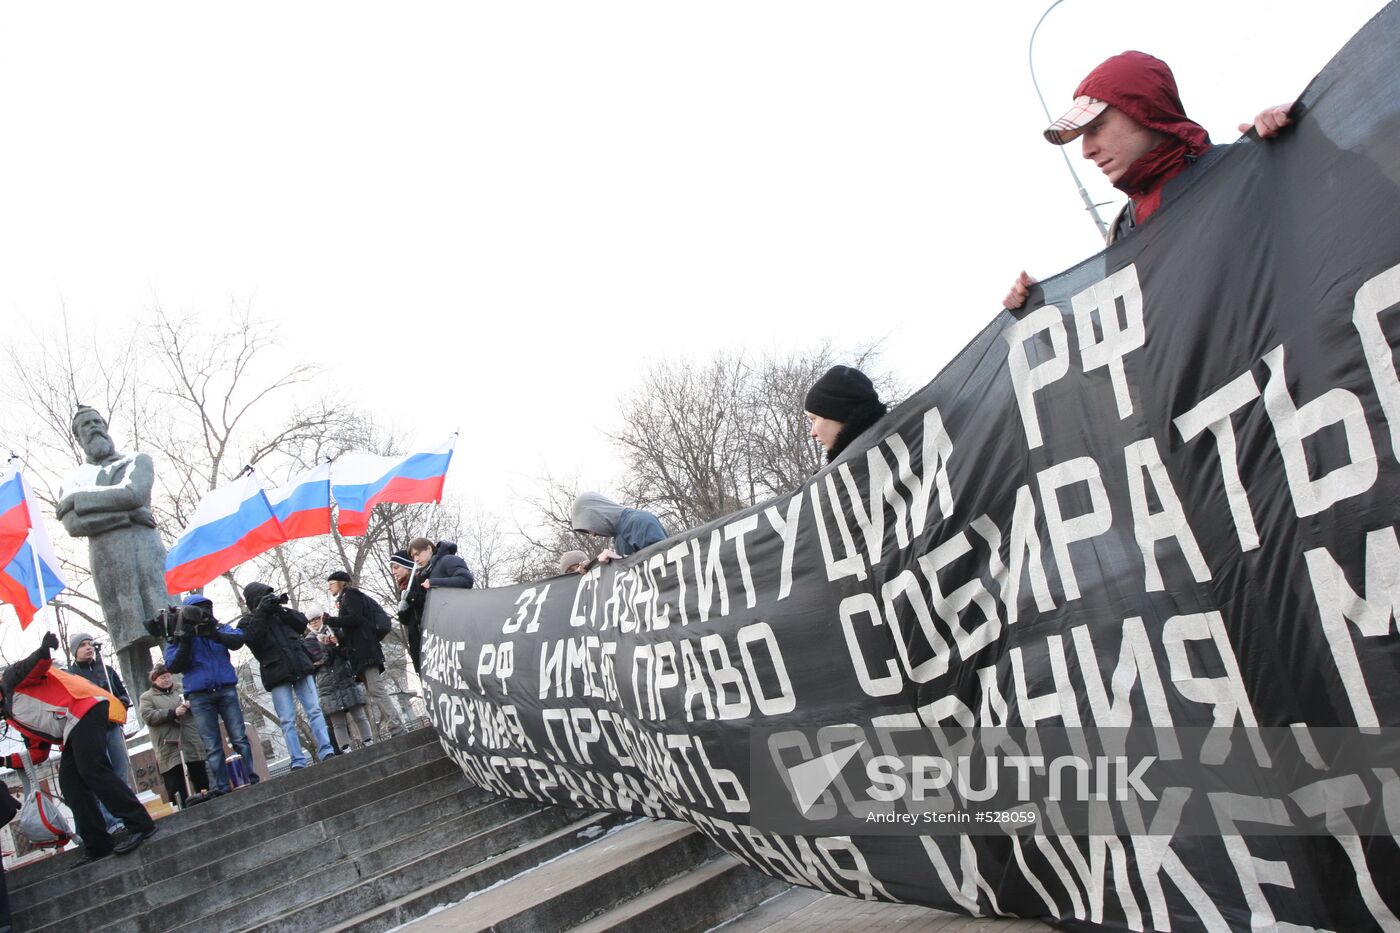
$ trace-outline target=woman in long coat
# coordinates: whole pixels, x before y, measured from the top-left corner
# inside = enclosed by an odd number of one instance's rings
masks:
[[[316,681],[323,712],[331,722],[342,753],[350,750],[349,719],[353,719],[360,734],[362,745],[372,745],[373,733],[366,709],[364,687],[357,682],[355,669],[348,649],[339,643],[331,629],[325,623],[325,614],[318,614],[309,620],[304,643],[314,665]]]

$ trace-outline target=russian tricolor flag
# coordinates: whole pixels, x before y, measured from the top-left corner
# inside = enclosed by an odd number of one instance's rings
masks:
[[[36,613],[67,587],[58,572],[59,562],[54,552],[34,496],[21,472],[16,470],[0,484],[0,600],[14,606],[23,627],[27,627]]]
[[[356,453],[343,454],[332,464],[332,493],[338,508],[337,528],[342,535],[361,535],[366,532],[371,510],[377,503],[423,503],[440,501],[445,477],[452,456],[456,434],[432,450],[393,457]]]
[[[19,472],[15,471],[0,484],[0,565],[7,564],[27,539],[30,527],[30,519],[25,495]]]
[[[331,529],[331,464],[327,462],[319,465],[292,478],[284,485],[268,494],[268,500],[288,540],[329,534]]]
[[[284,542],[287,538],[257,477],[251,473],[211,491],[200,501],[188,526],[167,554],[165,579],[168,592],[176,593],[200,587],[212,581],[222,573]]]

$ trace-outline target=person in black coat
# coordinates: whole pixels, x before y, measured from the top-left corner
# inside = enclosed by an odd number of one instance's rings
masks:
[[[281,726],[293,770],[307,767],[310,762],[301,745],[296,729],[296,703],[300,703],[317,745],[317,760],[323,760],[335,754],[326,726],[313,674],[315,669],[301,641],[308,625],[304,614],[285,607],[286,597],[275,596],[272,587],[254,581],[244,588],[244,599],[250,610],[242,625],[245,641],[258,661],[264,687],[270,692]]]
[[[887,410],[887,405],[881,401],[871,379],[858,369],[842,365],[832,367],[812,385],[804,400],[805,413],[811,424],[810,435],[825,450],[827,462],[832,462],[859,436],[882,418]]]
[[[467,563],[457,554],[457,544],[446,539],[435,544],[429,539],[420,537],[412,540],[407,548],[394,552],[390,560],[390,566],[396,583],[402,594],[397,615],[407,637],[409,654],[416,672],[421,673],[421,631],[428,593],[432,587],[471,588],[475,582]]]
[[[381,717],[381,726],[391,737],[406,732],[398,706],[386,691],[383,679],[384,657],[375,628],[375,621],[381,618],[387,623],[387,616],[382,608],[354,585],[353,579],[346,571],[335,571],[327,579],[328,590],[335,601],[337,615],[330,620],[336,637],[341,644],[348,647],[358,679],[364,684],[370,705],[378,709]]]
[[[396,615],[403,632],[409,656],[416,673],[421,674],[421,619],[422,600],[414,600],[411,590],[416,579],[417,567],[406,549],[398,549],[391,554],[389,562],[390,571],[400,597]]]
[[[347,753],[351,747],[350,722],[352,718],[359,731],[362,745],[372,745],[373,733],[365,705],[367,697],[364,687],[358,682],[348,648],[340,645],[329,624],[329,616],[323,612],[310,618],[303,642],[316,670],[317,687],[321,697],[323,711],[330,721],[333,737],[340,742],[340,753]]]
[[[99,645],[94,636],[86,632],[72,634],[69,640],[72,661],[65,670],[80,677],[109,692],[129,710],[133,703],[118,672],[101,657]],[[113,769],[120,779],[132,787],[129,755],[124,728],[126,717],[122,717],[122,722],[108,722],[106,736],[106,746]],[[110,833],[121,829],[121,823],[102,806],[101,810]]]

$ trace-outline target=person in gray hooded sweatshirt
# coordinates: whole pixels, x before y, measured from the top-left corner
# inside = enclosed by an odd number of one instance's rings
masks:
[[[596,492],[579,493],[574,502],[571,515],[572,527],[577,532],[613,538],[613,548],[604,550],[597,555],[600,562],[628,556],[649,545],[664,540],[668,535],[655,515],[646,511],[624,507]]]

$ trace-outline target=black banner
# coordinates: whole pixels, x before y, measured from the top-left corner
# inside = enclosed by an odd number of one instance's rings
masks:
[[[1400,468],[1400,68],[1400,9],[1391,3],[1306,90],[1299,124],[1277,141],[1242,140],[1132,237],[1040,286],[1022,311],[1001,315],[936,378],[799,490],[680,535],[592,573],[499,590],[433,590],[424,643],[426,699],[445,746],[472,779],[501,795],[687,820],[761,871],[826,891],[988,915],[1036,916],[1120,930],[1395,929],[1400,926],[1400,778],[1392,767],[1343,765],[1317,752],[1308,727],[1366,731],[1400,724]],[[855,748],[821,736],[880,727],[938,733],[1008,728],[1201,730],[1237,727],[1298,740],[1287,792],[1203,791],[1220,833],[1162,831],[1163,798],[1143,804],[1150,829],[1090,835],[1056,825],[1053,798],[995,812],[999,833],[823,831],[818,811],[877,771],[894,789],[895,757],[862,772]],[[774,786],[814,828],[773,827]],[[1252,739],[1206,753],[1269,759],[1265,741]],[[1309,819],[1322,828],[1300,836],[1262,830]],[[1115,777],[1121,787],[1146,787],[1141,762]],[[777,734],[813,735],[778,750]],[[1365,833],[1349,813],[1369,807]]]

